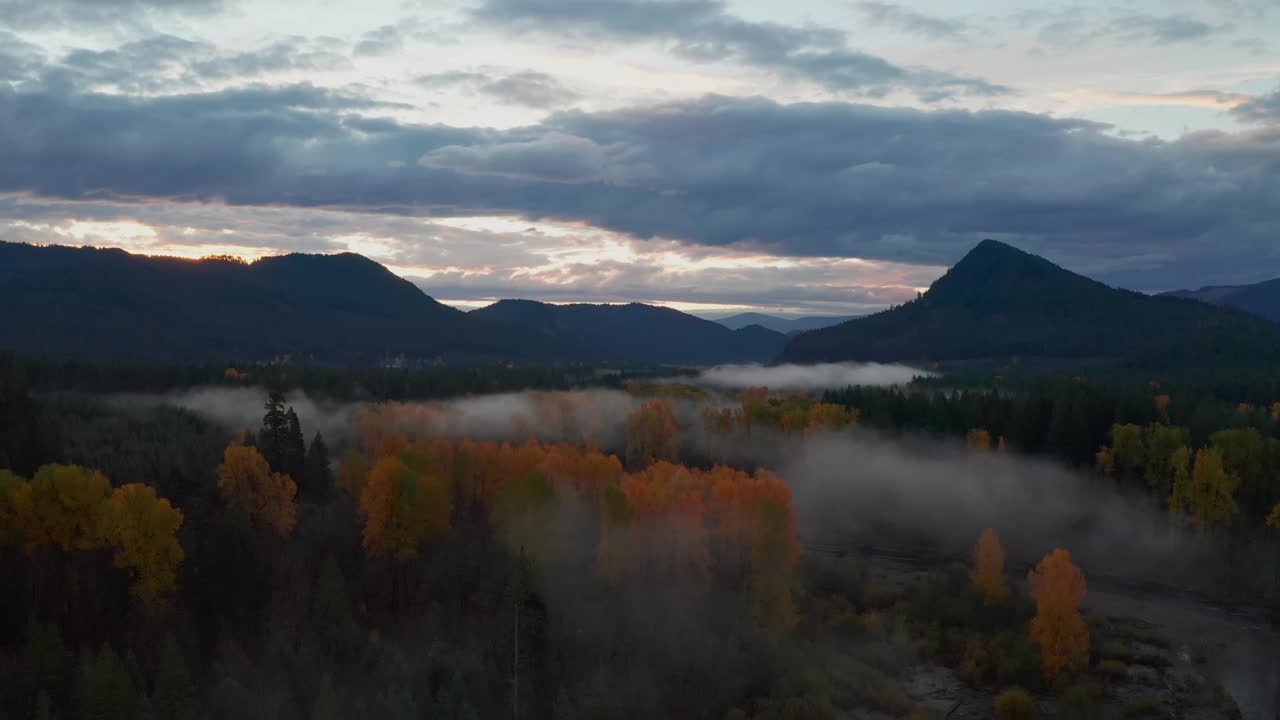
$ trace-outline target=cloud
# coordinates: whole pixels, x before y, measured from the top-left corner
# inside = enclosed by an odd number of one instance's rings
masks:
[[[459,85],[478,84],[490,81],[490,76],[484,73],[457,70],[419,75],[413,81],[424,88],[435,89],[451,87]]]
[[[872,25],[894,29],[937,39],[964,39],[969,31],[969,26],[965,21],[956,19],[945,19],[920,13],[893,3],[864,0],[857,3],[857,7]]]
[[[1280,131],[1266,127],[1236,133],[1200,132],[1172,141],[1124,140],[1097,123],[1016,112],[925,111],[834,102],[782,104],[762,99],[711,97],[605,112],[564,112],[531,126],[502,130],[407,124],[355,114],[378,111],[374,100],[306,86],[141,98],[0,88],[0,190],[74,199],[144,198],[305,207],[338,207],[375,212],[446,215],[506,215],[589,224],[642,238],[662,238],[790,256],[854,257],[933,265],[951,264],[983,237],[1005,239],[1081,271],[1102,268],[1105,280],[1143,288],[1236,282],[1242,273],[1280,275],[1275,207],[1280,206]]]
[[[594,39],[606,37],[635,42],[665,42],[676,55],[697,62],[735,61],[815,83],[828,91],[883,96],[895,90],[910,91],[928,103],[960,95],[986,97],[1008,94],[1011,89],[982,80],[927,68],[898,66],[886,59],[848,48],[844,33],[834,29],[747,21],[726,12],[722,3],[706,0],[662,0],[656,3],[639,0],[487,0],[475,13],[476,20],[512,32],[551,32],[562,35],[573,31]]]
[[[696,383],[718,388],[735,389],[754,387],[766,387],[773,391],[807,391],[844,388],[851,386],[881,386],[906,384],[916,378],[932,375],[926,371],[902,365],[869,363],[828,363],[830,364],[765,366],[755,364],[718,366],[701,372],[696,379]]]
[[[375,56],[386,55],[397,51],[403,47],[403,37],[398,27],[394,25],[385,25],[365,33],[353,49],[354,54],[358,56]]]
[[[1242,121],[1254,123],[1280,123],[1280,89],[1269,94],[1256,96],[1234,107],[1232,111],[1233,115]]]
[[[1185,14],[1159,15],[1135,13],[1127,14],[1105,13],[1100,10],[1087,11],[1079,7],[1071,7],[1057,12],[1034,11],[1021,15],[1023,22],[1049,19],[1039,30],[1039,40],[1060,47],[1078,47],[1085,44],[1102,43],[1126,46],[1136,44],[1157,46],[1195,42],[1235,29],[1232,23],[1215,25]]]
[[[418,162],[420,166],[455,170],[470,174],[493,175],[561,183],[597,183],[624,184],[639,177],[646,168],[628,163],[635,150],[623,145],[606,146],[582,137],[553,131],[533,137],[500,142],[465,146],[455,145],[438,148],[423,155]]]
[[[545,73],[529,71],[524,71],[485,83],[480,87],[481,91],[507,104],[543,109],[570,105],[580,98],[579,94],[567,88],[555,78]]]
[[[210,15],[221,11],[225,4],[222,0],[0,0],[0,26],[23,30],[54,28],[100,29],[105,27],[145,25],[149,18],[177,15]]]

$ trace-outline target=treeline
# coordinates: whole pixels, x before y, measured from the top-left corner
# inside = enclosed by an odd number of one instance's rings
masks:
[[[291,388],[343,401],[415,400],[438,399],[462,395],[520,391],[528,389],[559,390],[590,386],[619,387],[636,378],[667,377],[680,371],[657,366],[627,366],[576,364],[551,366],[488,365],[418,368],[351,368],[301,363],[263,364],[152,365],[22,357],[0,350],[0,375],[21,375],[26,386],[36,392],[50,391],[96,393],[132,392],[157,393],[200,386],[257,387],[268,389]]]
[[[7,419],[23,424],[25,411],[44,412],[60,430],[47,456],[32,455],[35,472],[0,472],[0,614],[0,716],[77,718],[606,717],[722,717],[729,707],[781,708],[792,689],[777,685],[798,613],[792,591],[798,553],[789,488],[769,472],[689,468],[666,459],[671,423],[646,421],[670,410],[660,402],[635,411],[629,462],[582,445],[443,440],[406,430],[395,405],[370,407],[332,468],[324,438],[304,439],[304,419],[272,395],[257,433],[218,431],[179,411],[40,401],[6,408]],[[72,460],[116,466],[128,475],[162,473],[154,485],[130,484]],[[153,456],[172,455],[167,461],[128,457],[132,429]]]

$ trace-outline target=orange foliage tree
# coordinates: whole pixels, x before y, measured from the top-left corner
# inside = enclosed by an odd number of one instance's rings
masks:
[[[363,534],[363,545],[370,557],[388,556],[397,561],[409,560],[417,556],[422,545],[448,530],[452,511],[449,485],[438,473],[426,468],[413,467],[400,456],[388,456],[379,460],[370,471],[367,484],[360,497],[360,507],[366,518],[366,525]]]
[[[1268,525],[1275,528],[1280,529],[1280,504],[1277,504],[1271,513],[1268,519]]]
[[[287,537],[296,526],[296,484],[289,476],[271,472],[268,462],[255,447],[233,444],[224,450],[224,460],[217,470],[217,482],[220,491],[229,504],[242,510],[255,522],[272,530],[282,537]]]
[[[989,431],[980,428],[970,430],[967,435],[966,440],[967,447],[972,450],[990,450],[992,447],[992,439]]]
[[[971,574],[972,583],[982,593],[986,604],[991,604],[1002,600],[1009,595],[1005,581],[1004,572],[1005,555],[995,529],[988,528],[981,533],[974,551],[974,568]]]
[[[651,400],[645,402],[628,416],[626,423],[627,446],[626,451],[627,461],[633,465],[646,466],[658,460],[674,461],[678,458],[679,446],[678,427],[671,402],[664,400]]]
[[[1089,630],[1079,608],[1087,594],[1084,574],[1073,563],[1068,551],[1056,548],[1030,572],[1028,577],[1031,594],[1037,605],[1037,613],[1031,624],[1030,635],[1032,640],[1040,645],[1043,672],[1051,682],[1064,671],[1078,671],[1087,665],[1089,654]]]
[[[176,569],[185,556],[176,536],[184,516],[166,500],[158,498],[154,489],[145,485],[134,483],[116,488],[109,502],[105,525],[105,538],[116,547],[114,567],[131,570],[135,580],[132,591],[145,600],[150,601],[173,592],[176,588]]]

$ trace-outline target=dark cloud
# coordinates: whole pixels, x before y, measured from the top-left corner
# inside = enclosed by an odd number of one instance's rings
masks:
[[[1251,123],[1273,123],[1280,124],[1280,89],[1268,94],[1257,96],[1250,100],[1239,105],[1232,109],[1232,114],[1239,119]]]
[[[477,85],[491,81],[491,77],[484,73],[465,71],[448,71],[419,75],[413,80],[417,84],[429,89],[437,89],[463,85]]]
[[[144,25],[152,17],[181,14],[206,15],[219,12],[227,4],[222,0],[0,0],[0,26],[23,30],[64,27],[73,28],[95,28]]]
[[[364,34],[361,39],[354,47],[353,51],[356,56],[377,56],[393,53],[403,47],[404,39],[400,29],[394,25],[385,25]]]
[[[732,60],[810,81],[828,90],[882,96],[894,90],[910,91],[929,102],[960,95],[993,96],[1010,93],[1011,89],[978,79],[925,68],[900,66],[878,57],[847,48],[844,32],[811,26],[800,27],[744,20],[727,13],[722,3],[709,0],[489,0],[474,13],[478,20],[512,32],[550,32],[562,35],[574,32],[595,39],[606,37],[634,41],[659,41],[668,43],[677,55],[699,62]]]
[[[1130,15],[1115,19],[1105,31],[1123,39],[1146,39],[1158,44],[1168,44],[1200,40],[1214,33],[1216,28],[1202,21],[1183,15],[1166,16]]]
[[[0,192],[28,192],[65,198],[146,197],[188,200],[220,199],[232,204],[346,208],[409,214],[467,215],[490,213],[583,222],[644,238],[665,237],[707,246],[730,245],[787,255],[852,256],[928,264],[952,263],[983,236],[1009,240],[1081,271],[1103,272],[1105,279],[1148,288],[1230,282],[1247,273],[1279,275],[1280,126],[1238,133],[1200,132],[1172,141],[1116,139],[1095,123],[1014,112],[923,111],[841,103],[778,104],[769,100],[716,97],[603,113],[558,113],[536,125],[504,131],[401,124],[352,116],[370,102],[300,85],[150,99],[0,90]]]
[[[43,49],[24,40],[15,34],[0,30],[0,82],[12,82],[16,83],[28,81],[36,77],[43,68],[45,62]]]
[[[530,71],[523,71],[487,82],[480,87],[481,91],[507,104],[543,109],[564,107],[572,104],[580,98],[579,94],[566,87],[555,78],[545,73]]]
[[[963,39],[970,30],[966,21],[955,19],[946,19],[923,14],[894,3],[865,0],[856,4],[858,8],[871,24],[938,39]]]

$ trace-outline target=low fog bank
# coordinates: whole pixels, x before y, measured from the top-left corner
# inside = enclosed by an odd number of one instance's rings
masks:
[[[754,364],[716,366],[702,372],[694,382],[706,386],[728,389],[755,387],[766,387],[771,390],[790,391],[836,389],[859,385],[882,386],[910,383],[915,377],[932,376],[930,372],[904,365],[871,363],[827,363],[811,365],[786,364],[774,366]]]
[[[675,401],[683,459],[692,463],[724,462],[748,470],[758,467],[774,468],[793,488],[801,538],[807,542],[853,549],[862,544],[926,548],[954,556],[967,556],[982,528],[993,527],[1001,534],[1011,564],[1032,564],[1055,547],[1069,548],[1085,572],[1186,586],[1215,581],[1204,568],[1214,568],[1222,550],[1211,543],[1170,532],[1167,516],[1143,497],[1125,493],[1111,481],[1015,453],[970,451],[958,440],[888,437],[863,429],[812,437],[755,429],[748,434],[715,435],[704,432],[696,402]],[[451,401],[397,404],[390,426],[414,435],[460,439],[592,443],[621,457],[626,447],[626,417],[645,400],[614,389],[577,392],[527,392],[465,397]],[[202,388],[165,396],[128,396],[124,401],[174,404],[231,428],[260,428],[265,392],[251,388]],[[320,430],[333,448],[353,443],[360,405],[327,401],[292,391],[285,399],[298,413],[308,440]],[[811,371],[817,374],[860,371],[907,377],[920,371],[899,366],[724,367],[723,372],[758,373],[739,376],[745,384],[777,387],[784,374]]]
[[[1125,493],[1109,480],[1075,472],[1054,463],[1011,453],[969,451],[958,442],[918,439],[888,439],[864,430],[849,435],[812,438],[777,467],[793,488],[802,540],[826,546],[884,545],[906,548],[924,546],[950,556],[967,557],[983,528],[992,527],[1000,534],[1011,567],[1030,565],[1057,547],[1068,549],[1085,572],[1132,581],[1160,582],[1209,591],[1215,579],[1205,572],[1221,549],[1172,531],[1166,516],[1141,495]]]

